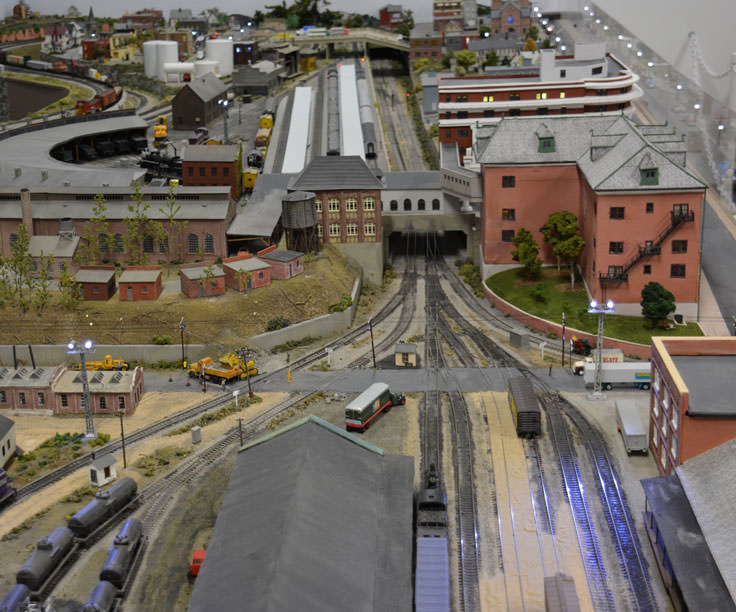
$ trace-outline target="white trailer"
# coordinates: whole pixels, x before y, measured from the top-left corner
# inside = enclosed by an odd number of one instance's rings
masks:
[[[621,434],[627,454],[630,455],[634,452],[639,452],[645,454],[648,452],[648,428],[642,421],[640,414],[635,401],[626,399],[618,399],[615,401],[616,409],[618,430]]]
[[[601,380],[603,389],[609,390],[615,385],[633,385],[641,389],[649,389],[651,378],[651,365],[647,360],[642,362],[602,363]],[[597,367],[597,363],[586,363],[584,369],[584,381],[587,387],[594,385]]]
[[[577,375],[583,375],[584,369],[586,363],[598,363],[598,349],[593,349],[590,356],[588,356],[581,360],[574,361],[571,366],[574,374]],[[624,362],[623,350],[616,348],[612,348],[610,349],[602,349],[602,363],[620,362]]]

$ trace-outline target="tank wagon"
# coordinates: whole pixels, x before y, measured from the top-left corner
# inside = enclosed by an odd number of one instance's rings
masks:
[[[7,593],[0,603],[0,612],[25,612],[29,603],[31,590],[26,585],[20,584],[16,584]]]
[[[369,83],[365,74],[365,70],[362,63],[356,66],[356,82],[358,95],[359,111],[360,120],[363,134],[366,159],[374,159],[376,156],[376,134],[372,100],[369,88]]]
[[[106,581],[100,581],[94,587],[86,603],[82,609],[82,612],[109,612],[112,610],[117,590],[114,585]]]
[[[373,420],[382,412],[389,412],[393,405],[405,404],[405,395],[397,394],[391,392],[388,385],[384,383],[374,383],[348,404],[345,411],[345,424],[348,431],[362,432],[368,429]]]
[[[59,566],[62,561],[71,550],[74,543],[74,534],[68,527],[60,526],[51,532],[49,536],[38,541],[36,547],[30,557],[16,575],[17,583],[25,586],[32,591],[38,591],[55,568]]]
[[[526,378],[522,376],[519,376],[509,379],[508,386],[508,399],[518,437],[531,438],[540,434],[541,430],[541,421],[540,408],[531,382]]]
[[[127,519],[119,533],[115,537],[112,544],[108,550],[108,555],[100,571],[99,576],[100,581],[107,581],[119,589],[122,589],[133,561],[143,540],[143,527],[141,521],[132,517]]]
[[[339,90],[338,71],[336,66],[332,65],[327,70],[327,147],[326,154],[331,156],[340,155],[340,125],[339,102]]]
[[[131,477],[125,477],[107,489],[97,492],[93,500],[68,520],[68,528],[79,538],[86,538],[106,521],[131,502],[137,493],[137,484]]]
[[[448,522],[445,490],[434,465],[431,465],[426,477],[424,488],[420,490],[417,503],[416,524],[415,612],[450,612],[450,603],[449,557],[447,536],[448,530]]]

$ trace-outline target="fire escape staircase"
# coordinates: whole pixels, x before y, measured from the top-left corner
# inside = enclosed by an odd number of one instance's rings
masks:
[[[628,272],[643,259],[650,256],[661,254],[661,246],[664,241],[681,223],[694,221],[694,211],[689,211],[677,212],[671,211],[666,225],[659,233],[656,239],[652,241],[646,241],[644,245],[639,245],[637,250],[629,260],[622,268],[620,272],[599,273],[599,280],[601,284],[626,282],[628,279]]]

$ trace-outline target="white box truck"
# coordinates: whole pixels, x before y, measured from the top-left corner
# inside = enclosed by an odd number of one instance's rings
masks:
[[[630,455],[634,452],[639,452],[645,454],[648,452],[648,428],[643,422],[636,404],[634,400],[620,399],[615,400],[618,430],[622,437],[627,454]]]
[[[597,363],[598,359],[598,349],[593,349],[590,356],[585,357],[583,360],[577,360],[572,363],[573,374],[582,376],[583,375],[586,363]],[[607,349],[602,349],[602,359],[603,363],[624,362],[623,350],[617,348]]]
[[[602,364],[601,380],[603,389],[609,390],[615,385],[633,385],[641,389],[649,389],[651,378],[651,364],[647,361],[619,363],[611,362]],[[587,386],[594,386],[597,367],[597,363],[586,363],[584,369],[584,381]]]

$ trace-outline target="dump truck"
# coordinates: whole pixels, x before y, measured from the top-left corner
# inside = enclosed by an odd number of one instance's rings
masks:
[[[224,383],[234,382],[238,380],[257,375],[258,370],[252,360],[245,363],[236,355],[232,353],[228,353],[222,357],[216,362],[210,357],[206,357],[190,365],[188,373],[191,378],[198,378],[202,377],[206,381],[213,381],[219,383],[226,382]]]
[[[601,380],[603,389],[610,390],[615,385],[633,385],[641,389],[649,389],[651,380],[651,364],[647,361],[639,361],[641,362],[602,363]],[[592,386],[595,382],[597,363],[586,363],[584,367],[584,373],[583,375],[586,386]]]
[[[586,362],[587,363],[598,363],[598,349],[593,349],[590,356],[586,357],[582,360],[574,361],[571,366],[574,374],[577,375],[583,375]],[[603,363],[620,363],[624,361],[624,356],[622,350],[613,348],[615,349],[603,349],[602,354],[602,359]]]
[[[618,399],[615,401],[617,418],[617,427],[622,437],[627,454],[630,455],[634,452],[647,454],[648,450],[648,428],[643,422],[639,411],[636,404],[633,400],[625,399]]]
[[[104,360],[100,361],[86,361],[85,364],[87,370],[114,370],[125,371],[129,369],[129,363],[121,359],[113,359],[111,355],[105,355]],[[77,364],[75,369],[81,369],[81,364]]]

